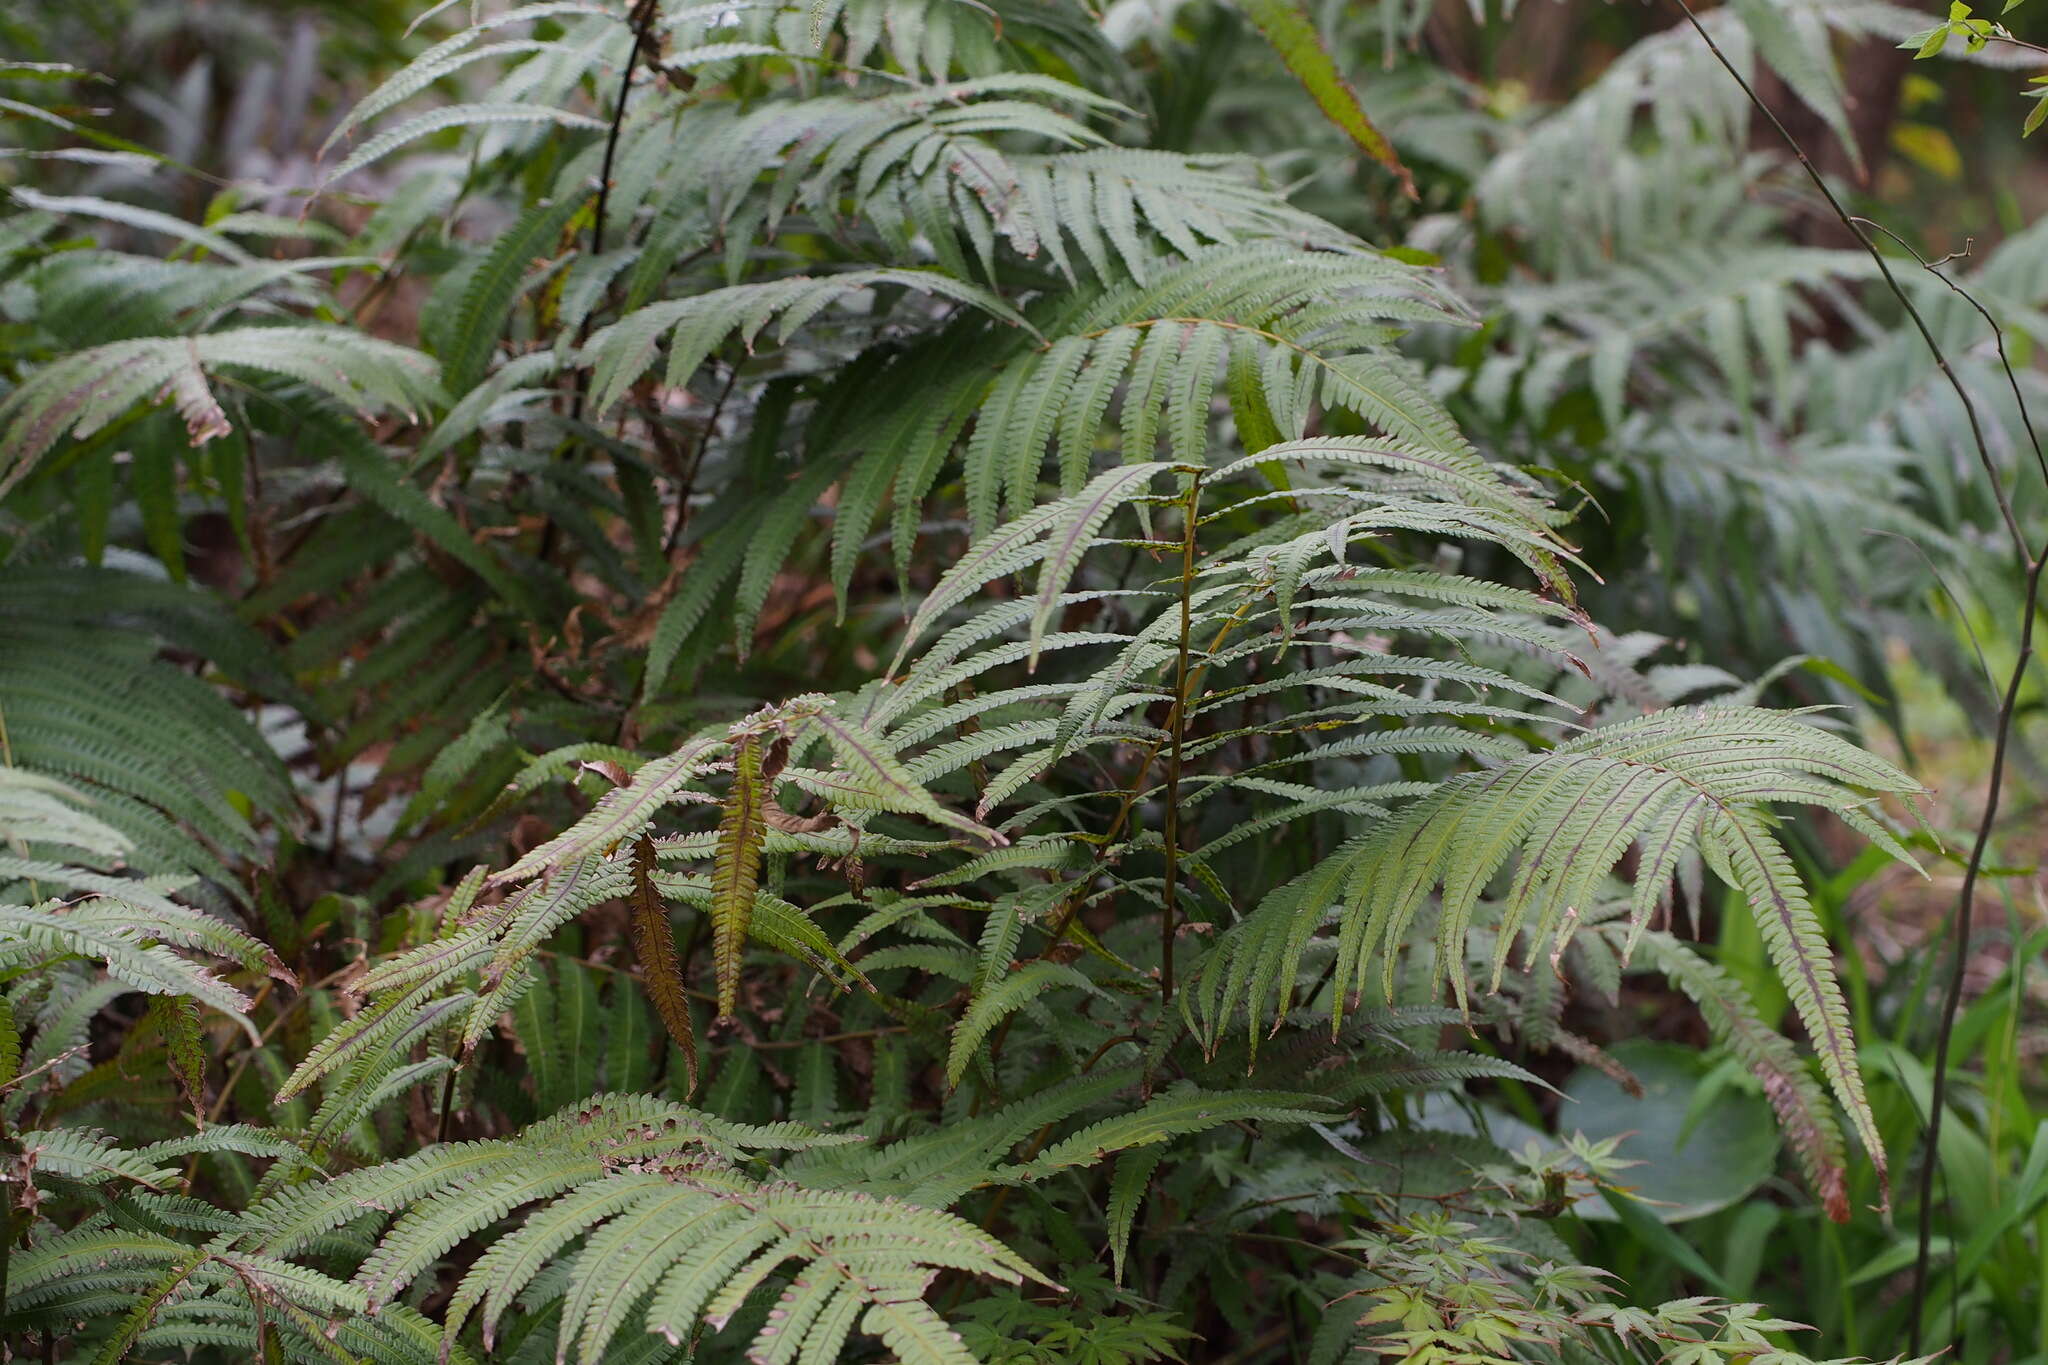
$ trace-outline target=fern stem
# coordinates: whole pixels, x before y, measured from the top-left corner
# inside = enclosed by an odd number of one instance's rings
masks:
[[[690,502],[705,453],[716,432],[728,399],[733,392],[739,373],[738,363],[728,367],[727,377],[693,447],[687,464],[679,469],[676,515],[665,542],[665,555],[672,557],[677,551],[690,520]],[[658,425],[658,419],[650,419],[650,429]]]
[[[437,1144],[448,1142],[451,1131],[457,1079],[460,1065],[450,1068],[445,1077],[440,1097],[436,1139]]]
[[[1964,874],[1953,925],[1952,959],[1936,1036],[1925,1149],[1919,1173],[1919,1203],[1907,1353],[1919,1354],[1922,1315],[1931,1255],[1933,1182],[1937,1166],[1948,1076],[1949,1055],[1963,987],[1972,932],[1972,914],[1976,889],[1998,812],[2017,701],[2033,652],[2033,637],[2044,567],[2048,567],[2048,549],[2044,549],[2028,566],[2019,648],[1997,715],[1992,760],[1984,806]]]
[[[1941,272],[1938,268],[1951,257],[1932,262],[1923,257],[1899,234],[1886,226],[1859,215],[1854,217],[1854,222],[1882,233],[1913,257],[1920,266],[1938,279],[1982,317],[1988,327],[2023,427],[2029,439],[2044,487],[2048,487],[2048,452],[2044,449],[2006,348],[2003,330],[1995,317],[1976,296]],[[1967,248],[1959,255],[1969,255]]]
[[[1165,742],[1162,738],[1148,746],[1129,787],[1123,793],[1119,807],[1106,832],[1096,845],[1090,874],[1077,879],[1073,893],[1068,898],[1048,934],[1047,949],[1063,940],[1068,926],[1086,899],[1093,877],[1092,869],[1100,867],[1128,823],[1132,811],[1147,789],[1146,781]],[[1203,653],[1213,655],[1232,631],[1250,615],[1253,603],[1248,599],[1220,626]],[[1197,689],[1207,667],[1206,659],[1191,670],[1190,694]]]
[[[4,1315],[7,1306],[9,1274],[13,1235],[14,1196],[12,1182],[0,1181],[0,1315]],[[12,1145],[7,1138],[4,1117],[0,1117],[0,1156],[12,1157],[14,1153]]]
[[[1914,325],[1967,415],[1977,456],[2026,579],[2018,652],[1996,717],[1992,760],[1984,804],[1964,874],[1952,931],[1952,958],[1937,1030],[1926,1136],[1919,1173],[1916,1242],[1908,1319],[1908,1355],[1919,1354],[1931,1257],[1932,1199],[1947,1088],[1949,1053],[1960,1006],[1972,930],[1973,901],[1999,808],[2018,695],[2030,663],[2044,567],[2048,567],[2048,545],[2035,552],[2018,523],[2003,481],[1990,454],[1976,407],[1920,313],[1897,280],[1860,218],[1849,215],[1796,139],[1721,50],[1686,0],[1673,0],[1695,32],[1790,149],[1837,218],[1872,258],[1884,281]],[[1994,317],[1958,286],[1921,260],[1991,322],[2000,358],[2016,396],[2020,391]],[[2046,480],[2048,467],[2022,398],[2020,412]]]
[[[617,146],[633,77],[650,35],[656,8],[655,0],[641,0],[632,13],[633,41],[621,77],[611,116],[600,170],[598,194],[591,234],[591,254],[593,258],[603,254],[608,203]]]
[[[599,175],[599,185],[592,226],[590,255],[594,259],[603,253],[609,198],[616,152],[633,77],[649,37],[657,7],[656,0],[640,0],[631,13],[633,40],[613,104]],[[577,368],[571,405],[571,423],[580,422],[585,411],[590,373],[587,367]],[[544,562],[552,557],[559,531],[555,518],[549,516],[543,529],[538,555]],[[585,314],[574,342],[579,351],[588,340],[597,311],[594,306]]]
[[[1161,936],[1161,1005],[1170,1005],[1175,990],[1174,953],[1178,914],[1177,900],[1181,830],[1180,788],[1183,766],[1183,753],[1190,688],[1191,589],[1195,574],[1198,504],[1203,478],[1197,471],[1191,475],[1183,501],[1182,561],[1178,587],[1179,613],[1174,699],[1168,721],[1170,748],[1167,766],[1164,826],[1165,882],[1163,892]]]

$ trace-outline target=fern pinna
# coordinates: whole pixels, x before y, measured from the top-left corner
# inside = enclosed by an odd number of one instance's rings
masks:
[[[197,221],[108,197],[18,190],[1,228],[0,617],[30,648],[0,659],[0,1106],[7,1331],[102,1359],[955,1361],[1172,1358],[1306,1318],[1305,1360],[1490,1349],[1545,1362],[1758,1345],[1786,1327],[1739,1305],[1612,1303],[1549,1222],[1627,1188],[1625,1155],[1564,1132],[1513,1157],[1471,1129],[1483,1094],[1541,1095],[1572,1061],[1623,1074],[1571,1011],[1656,972],[1762,1089],[1827,1216],[1847,1218],[1853,1173],[1886,1171],[1832,954],[1779,825],[1816,811],[1910,863],[1893,826],[1919,788],[1820,710],[1768,708],[1729,672],[1651,662],[1656,642],[1595,623],[1567,511],[1490,436],[1504,384],[1540,419],[1545,389],[1581,377],[1619,429],[1645,334],[1530,290],[1475,379],[1442,364],[1442,337],[1474,334],[1477,293],[1302,206],[1268,166],[1171,137],[1142,34],[1067,0],[825,0],[807,7],[549,0],[511,8],[432,6],[410,59],[329,130],[319,188],[293,217],[222,197]],[[1396,197],[1423,192],[1302,10],[1264,0],[1209,17],[1267,38],[1269,73]],[[1806,1047],[1678,928],[1714,913],[1750,916]],[[1479,188],[1489,214],[1563,212],[1508,158]],[[1807,285],[1839,264],[1793,253],[1774,280]],[[1760,344],[1783,329],[1752,296]]]

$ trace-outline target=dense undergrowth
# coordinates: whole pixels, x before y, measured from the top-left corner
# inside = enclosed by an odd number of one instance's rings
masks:
[[[1535,14],[1421,7],[858,0],[135,9],[128,28],[58,4],[3,18],[0,227],[0,1330],[11,1358],[56,1360],[1785,1362],[1951,1346],[1972,1365],[2048,1360],[2048,1143],[2038,1071],[2040,917],[2025,836],[1991,844],[1945,1073],[1932,1068],[1945,943],[2007,670],[2022,666],[1998,740],[2021,823],[2044,771],[2019,622],[2048,479],[2026,421],[2048,323],[2048,236],[2013,195],[1968,255],[1929,263],[1954,224],[1898,216],[1898,177],[1966,173],[1940,122],[1899,121],[1873,145],[1857,66],[1932,22],[1889,4],[1751,0],[1704,14],[1587,12],[1567,78],[1539,92],[1508,73]],[[2012,71],[2038,52],[1969,18],[1918,81],[2017,134]],[[1716,49],[1886,223],[1894,287],[1774,146]],[[1918,1188],[1934,1103],[1946,1106],[1930,1200]]]

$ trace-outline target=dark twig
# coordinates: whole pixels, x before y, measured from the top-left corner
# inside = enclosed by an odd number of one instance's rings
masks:
[[[657,0],[638,0],[630,16],[633,32],[633,40],[613,104],[599,175],[598,191],[591,231],[590,254],[593,259],[602,256],[605,246],[609,200],[616,154],[634,75],[651,37],[652,26],[657,12]],[[587,372],[579,369],[571,419],[580,420],[583,415],[587,389]],[[584,315],[575,341],[579,352],[587,340],[597,310],[593,308]]]
[[[1937,1032],[1926,1140],[1920,1174],[1916,1256],[1912,1286],[1908,1355],[1919,1354],[1922,1314],[1930,1260],[1933,1177],[1938,1163],[1950,1048],[1964,981],[1975,891],[1997,815],[2018,694],[2031,659],[2033,634],[2044,566],[2048,566],[2047,550],[2028,566],[2019,649],[1997,716],[1992,761],[1984,808],[1965,870],[1955,919],[1953,956]]]
[[[1191,597],[1194,581],[1202,479],[1199,472],[1190,475],[1183,503],[1182,561],[1179,577],[1179,621],[1173,704],[1169,719],[1170,745],[1165,786],[1164,838],[1165,874],[1162,903],[1161,950],[1161,1003],[1170,1006],[1175,988],[1174,958],[1178,916],[1178,891],[1181,832],[1180,788],[1183,766],[1183,749],[1190,709]]]
[[[448,1142],[451,1133],[457,1081],[460,1068],[459,1064],[452,1067],[446,1074],[440,1098],[436,1138],[437,1143]]]
[[[676,516],[664,546],[665,554],[672,556],[679,545],[690,520],[690,503],[698,473],[736,383],[740,366],[735,363],[729,367],[726,380],[717,397],[701,432],[693,445],[688,462],[679,473]]]
[[[1952,930],[1952,958],[1937,1032],[1926,1137],[1918,1181],[1917,1239],[1909,1309],[1908,1354],[1919,1354],[1930,1261],[1934,1182],[1947,1089],[1949,1053],[1961,1000],[1971,936],[1974,896],[1997,818],[2018,695],[2031,660],[2044,566],[2048,566],[2048,546],[2034,551],[2020,527],[1987,444],[1976,407],[1926,323],[1864,227],[1870,221],[1848,214],[1795,138],[1721,50],[1686,0],[1673,0],[1701,39],[1792,151],[1832,211],[1870,255],[1885,282],[1915,326],[1963,408],[1969,423],[1975,450],[2024,575],[2025,590],[2018,652],[1996,717],[1992,762],[1984,805],[1965,870]],[[1991,325],[1998,353],[2046,481],[2048,467],[1995,318],[1979,302],[1915,252],[1914,258],[1960,295]]]
[[[640,0],[631,14],[634,36],[615,99],[600,170],[598,195],[591,235],[591,256],[596,257],[603,254],[609,195],[616,152],[634,74],[649,39],[656,10],[656,0]]]
[[[630,15],[633,39],[613,104],[599,175],[598,192],[591,231],[590,254],[593,260],[604,252],[608,208],[615,158],[633,78],[649,40],[658,8],[657,0],[638,0]],[[570,413],[572,424],[582,421],[587,399],[589,372],[578,363]],[[539,557],[545,561],[551,557],[559,529],[551,516],[543,531]],[[588,339],[597,308],[587,311],[578,329],[575,344],[579,356]]]

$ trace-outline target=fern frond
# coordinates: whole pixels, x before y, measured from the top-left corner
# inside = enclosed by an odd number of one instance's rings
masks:
[[[1520,860],[1502,910],[1494,968],[1496,984],[1518,939],[1525,941],[1527,963],[1562,951],[1604,880],[1633,843],[1653,850],[1639,876],[1668,877],[1678,848],[1697,846],[1747,901],[1839,1098],[1866,1144],[1877,1140],[1858,1076],[1846,1012],[1826,949],[1793,868],[1763,824],[1763,802],[1784,801],[1854,811],[1869,792],[1911,794],[1919,787],[1898,770],[1795,716],[1736,707],[1671,709],[1599,730],[1485,773],[1456,778],[1326,867],[1314,895],[1271,912],[1276,923],[1293,926],[1292,945],[1325,914],[1338,887],[1348,887],[1335,986],[1342,995],[1361,977],[1366,958],[1378,952],[1390,995],[1397,953],[1425,893],[1441,882],[1436,968],[1464,1004],[1463,944],[1477,899],[1514,853]],[[1656,901],[1640,885],[1633,913],[1642,917]]]
[[[1875,1169],[1888,1206],[1887,1157],[1864,1091],[1849,1012],[1835,975],[1832,950],[1806,897],[1796,869],[1753,808],[1719,813],[1703,827],[1703,853],[1715,871],[1744,894],[1756,919],[1758,931],[1830,1083]]]
[[[528,124],[545,124],[567,128],[602,130],[606,125],[598,119],[572,111],[539,104],[483,102],[448,106],[418,115],[369,139],[323,176],[322,185],[330,185],[373,164],[414,141],[449,129]]]
[[[231,1014],[242,1014],[249,1006],[249,998],[211,973],[159,943],[151,942],[152,913],[145,909],[130,908],[99,898],[72,907],[53,901],[37,906],[0,905],[0,926],[7,934],[0,946],[0,961],[11,967],[30,965],[64,954],[77,953],[100,962],[113,977],[132,989],[159,996],[186,996]]]
[[[671,800],[711,762],[725,743],[721,738],[705,738],[692,741],[667,756],[649,762],[637,770],[629,783],[606,794],[586,816],[559,836],[530,851],[511,866],[488,878],[494,884],[523,881],[542,872],[572,866],[595,852],[602,853],[642,834],[663,806]]]
[[[668,912],[653,881],[656,857],[652,840],[643,835],[634,844],[632,932],[635,954],[649,995],[670,1038],[681,1052],[687,1072],[685,1097],[694,1092],[698,1081],[698,1062],[694,1027],[689,1010],[682,965],[676,952]]]
[[[358,127],[431,87],[436,82],[474,61],[542,49],[544,42],[517,40],[478,49],[479,40],[495,30],[571,14],[616,19],[616,15],[584,0],[543,0],[496,14],[481,16],[460,31],[428,48],[347,112],[337,123],[319,149],[322,155]]]
[[[834,707],[820,708],[807,722],[823,733],[846,777],[826,788],[833,802],[850,810],[883,810],[919,815],[935,823],[1000,844],[1008,841],[1001,835],[944,806],[912,776],[888,745],[861,722],[849,718]]]
[[[118,1178],[158,1190],[169,1185],[178,1177],[175,1168],[161,1164],[148,1152],[123,1149],[107,1134],[88,1128],[39,1129],[21,1136],[21,1152],[30,1169],[39,1175],[55,1176],[91,1186]]]
[[[765,771],[762,737],[750,734],[740,738],[734,747],[733,784],[720,821],[712,875],[713,893],[709,910],[713,928],[714,964],[720,1018],[730,1017],[736,1009],[742,956],[750,917],[757,896],[765,818],[766,783],[774,774]]]
[[[586,1239],[575,1263],[558,1338],[563,1352],[596,1362],[642,1303],[648,1330],[680,1341],[701,1319],[717,1327],[792,1258],[805,1278],[823,1276],[857,1308],[889,1310],[872,1331],[894,1334],[900,1324],[943,1335],[942,1321],[918,1299],[931,1270],[947,1268],[1006,1279],[1041,1278],[1029,1265],[971,1225],[948,1214],[860,1194],[751,1181],[723,1165],[719,1154],[743,1145],[802,1145],[802,1132],[752,1132],[713,1122],[679,1106],[601,1098],[502,1142],[453,1145],[279,1196],[253,1212],[251,1236],[282,1252],[373,1207],[407,1207],[355,1279],[372,1303],[387,1298],[454,1246],[526,1204],[545,1204],[473,1266],[460,1287],[451,1332],[475,1305],[484,1304],[488,1332],[502,1303],[578,1237]],[[775,1342],[775,1318],[755,1340],[761,1351]]]
[[[0,495],[32,473],[41,457],[65,434],[84,440],[151,396],[174,397],[188,416],[190,439],[196,445],[227,433],[226,419],[207,388],[207,373],[214,370],[252,370],[297,379],[356,411],[396,410],[413,416],[437,404],[440,393],[434,365],[417,352],[342,328],[266,327],[221,330],[188,338],[165,337],[116,342],[77,352],[36,371],[0,404],[6,432],[0,436]]]
[[[1413,178],[1385,136],[1369,120],[1356,95],[1336,67],[1306,11],[1289,0],[1240,0],[1241,8],[1291,72],[1298,78],[1326,116],[1366,153],[1398,177],[1409,198],[1417,195]]]
[[[1162,1092],[1137,1111],[1100,1121],[1052,1145],[1016,1170],[1021,1179],[1034,1180],[1070,1167],[1094,1164],[1110,1153],[1143,1147],[1228,1124],[1246,1123],[1303,1124],[1321,1122],[1331,1116],[1329,1102],[1315,1095],[1278,1091],[1241,1090],[1209,1093],[1189,1086]]]
[[[1717,1037],[1723,1039],[1761,1085],[1797,1155],[1806,1178],[1820,1198],[1829,1217],[1840,1223],[1850,1216],[1846,1183],[1846,1154],[1839,1126],[1825,1095],[1785,1037],[1758,1016],[1753,1000],[1734,978],[1681,941],[1658,931],[1644,937],[1658,968],[1693,999]]]
[[[1091,990],[1096,989],[1087,977],[1068,965],[1037,960],[991,982],[982,983],[954,1031],[946,1066],[948,1083],[958,1085],[982,1041],[1007,1016],[1042,996],[1052,984],[1059,983]]]
[[[748,349],[774,316],[782,315],[777,338],[786,339],[828,306],[881,287],[894,286],[967,304],[1011,325],[1027,327],[1025,320],[997,296],[936,271],[876,269],[818,278],[800,276],[758,284],[738,285],[690,298],[650,305],[593,334],[585,352],[593,364],[594,409],[601,413],[612,407],[653,362],[660,336],[670,334],[666,383],[682,385],[727,335],[737,332]]]

